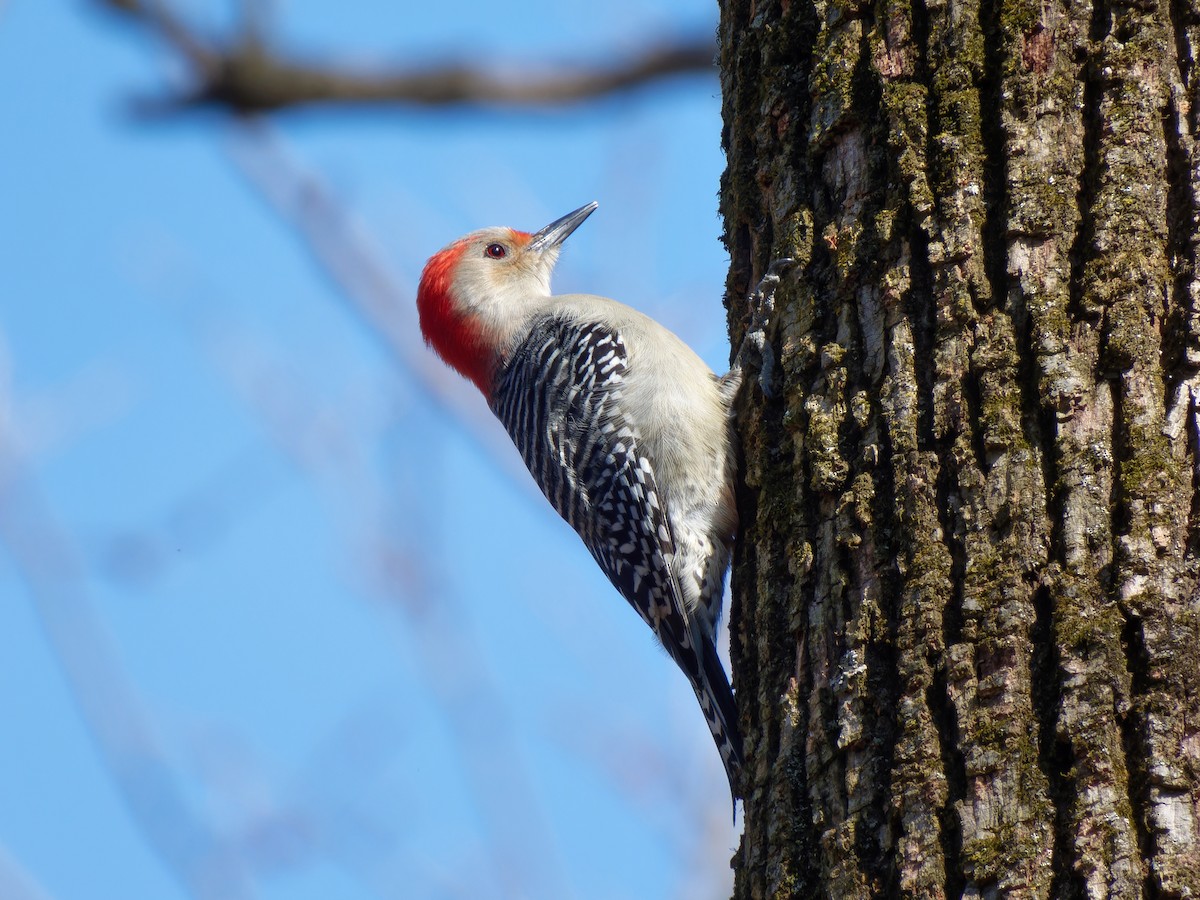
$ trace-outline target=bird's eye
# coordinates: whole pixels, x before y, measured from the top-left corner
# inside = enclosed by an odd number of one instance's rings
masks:
[[[496,259],[501,259],[505,257],[507,253],[507,251],[504,245],[499,243],[490,243],[485,249],[485,253],[489,258]]]

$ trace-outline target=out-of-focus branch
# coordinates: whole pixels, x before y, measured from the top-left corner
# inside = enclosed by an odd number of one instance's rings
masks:
[[[268,47],[253,27],[225,43],[203,38],[158,0],[99,0],[105,7],[121,12],[152,32],[187,60],[197,83],[179,96],[149,105],[152,111],[165,112],[206,105],[244,114],[319,104],[392,104],[430,107],[473,106],[504,108],[533,108],[589,101],[633,90],[673,76],[715,74],[715,42],[708,36],[659,43],[608,63],[548,68],[513,75],[458,63],[411,69],[366,71],[288,59]]]
[[[255,895],[248,869],[238,851],[211,826],[188,799],[161,750],[106,631],[88,597],[85,574],[73,545],[40,498],[32,471],[25,466],[11,434],[5,433],[6,422],[0,420],[0,546],[7,549],[17,573],[24,579],[49,644],[61,666],[75,702],[102,759],[144,839],[176,879],[186,895],[197,900],[238,900]],[[6,400],[0,395],[0,411]]]
[[[366,453],[328,453],[330,445],[348,448],[361,443],[345,410],[325,408],[309,388],[244,341],[244,351],[234,354],[209,344],[214,363],[262,425],[275,446],[315,485],[333,487],[328,496],[345,505],[359,532],[351,569],[369,593],[386,601],[388,610],[402,615],[405,628],[404,654],[416,656],[415,667],[446,722],[486,838],[484,842],[492,869],[488,876],[503,897],[573,897],[550,824],[540,801],[504,696],[490,673],[474,625],[474,613],[445,586],[453,579],[436,562],[438,554],[429,552],[430,518],[422,511],[419,527],[391,522],[400,509],[407,521],[420,502],[392,479],[382,478]],[[425,488],[436,475],[436,449],[426,446],[415,452],[413,462],[424,474],[415,482]],[[328,518],[340,519],[335,507]]]
[[[7,850],[4,846],[0,845],[0,895],[8,900],[52,900],[51,896],[20,864]],[[0,12],[3,12],[3,0],[0,0]]]
[[[454,106],[529,107],[559,105],[621,93],[673,75],[713,70],[714,44],[705,42],[652,47],[634,58],[610,64],[513,76],[459,64],[443,65],[417,71],[383,72],[357,72],[302,64],[277,57],[260,45],[240,44],[221,52],[206,81],[177,104],[222,107],[245,114],[313,104],[402,104],[431,107]]]
[[[314,260],[338,288],[337,294],[383,343],[397,368],[434,401],[527,497],[536,497],[534,485],[499,424],[467,383],[455,376],[424,347],[415,315],[415,303],[402,300],[411,296],[375,249],[371,240],[316,172],[306,169],[267,125],[260,121],[238,129],[239,140],[232,147],[231,158],[237,169],[267,204],[302,240]]]
[[[198,73],[207,73],[217,69],[219,57],[207,47],[205,42],[196,37],[191,29],[159,0],[98,0],[102,5],[140,21],[187,60]]]

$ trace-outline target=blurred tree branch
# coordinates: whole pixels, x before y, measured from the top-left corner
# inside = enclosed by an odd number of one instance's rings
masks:
[[[257,896],[240,849],[208,821],[202,809],[191,800],[159,742],[150,718],[144,712],[137,688],[122,666],[119,653],[89,595],[85,568],[66,530],[60,527],[38,490],[34,473],[26,464],[12,435],[0,432],[0,547],[7,550],[16,574],[25,581],[37,615],[87,729],[131,817],[147,843],[187,897],[197,900],[237,900]],[[3,897],[14,896],[7,888],[8,874],[0,872]],[[0,412],[8,406],[5,387],[0,383]]]
[[[45,889],[11,854],[5,846],[0,845],[0,895],[9,900],[52,900],[51,896]],[[0,12],[3,12],[3,0],[0,0]]]
[[[715,75],[715,41],[709,36],[658,42],[631,56],[606,63],[549,68],[513,76],[458,62],[421,68],[368,71],[287,58],[268,46],[251,4],[241,33],[224,42],[203,36],[159,0],[99,0],[100,4],[147,29],[186,60],[196,81],[193,87],[177,95],[142,104],[145,111],[161,113],[199,107],[216,107],[244,115],[319,104],[389,104],[433,107],[456,106],[523,108],[560,105],[597,99],[634,90],[673,76],[702,74]]]
[[[228,154],[236,170],[263,201],[300,240],[311,257],[336,288],[347,307],[384,345],[397,369],[448,415],[524,496],[532,499],[540,497],[522,462],[511,449],[507,436],[489,411],[477,401],[473,387],[449,371],[426,350],[417,325],[414,301],[400,302],[411,295],[385,261],[368,234],[316,171],[305,167],[267,123],[259,121],[239,127]]]

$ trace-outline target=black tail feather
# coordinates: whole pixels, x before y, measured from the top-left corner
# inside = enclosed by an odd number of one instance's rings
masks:
[[[736,700],[715,646],[711,640],[704,639],[701,654],[701,677],[695,685],[696,694],[708,723],[728,777],[732,799],[736,810],[736,802],[742,795],[742,773],[744,762],[743,744],[739,726]]]

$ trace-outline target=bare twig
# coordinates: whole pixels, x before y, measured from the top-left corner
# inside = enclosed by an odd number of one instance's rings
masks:
[[[388,611],[400,613],[407,628],[404,653],[415,654],[418,671],[437,706],[443,711],[484,830],[492,880],[503,896],[569,898],[573,896],[550,825],[538,797],[502,691],[497,688],[478,643],[472,613],[445,586],[452,578],[436,569],[436,554],[427,553],[428,533],[421,528],[397,530],[388,524],[387,503],[399,510],[412,510],[420,505],[414,497],[396,495],[396,484],[381,480],[363,457],[344,453],[330,467],[328,455],[312,453],[313,435],[339,446],[353,444],[348,425],[336,412],[325,411],[305,387],[289,383],[288,373],[255,356],[217,364],[281,451],[315,483],[335,481],[334,496],[349,500],[358,529],[368,529],[353,571],[366,574],[365,587],[387,601]],[[422,486],[437,468],[422,459]],[[427,446],[424,455],[438,455]]]
[[[120,664],[118,655],[90,602],[83,570],[73,546],[39,496],[32,472],[24,466],[11,435],[0,433],[0,543],[6,546],[16,569],[26,582],[38,616],[99,754],[147,843],[179,881],[188,897],[230,900],[255,894],[246,866],[234,848],[208,824],[187,799],[146,720],[135,691]]]
[[[708,41],[652,47],[633,58],[609,64],[514,76],[455,63],[416,71],[360,72],[298,63],[275,56],[260,45],[242,44],[222,51],[208,77],[195,90],[166,107],[217,106],[239,113],[256,113],[309,105],[401,104],[428,107],[454,106],[519,107],[555,106],[599,98],[636,89],[669,76],[713,71],[714,45]]]
[[[472,388],[452,374],[423,345],[409,291],[389,269],[358,222],[351,217],[316,173],[306,169],[263,122],[239,128],[240,141],[233,145],[230,155],[237,169],[282,220],[300,236],[315,261],[337,286],[337,296],[380,338],[399,370],[432,399],[435,407],[444,411],[526,497],[536,497],[532,482],[503,431]]]
[[[199,77],[210,77],[219,67],[219,58],[187,25],[159,0],[99,0],[105,7],[130,17],[146,26],[187,60]]]
[[[0,845],[0,895],[8,900],[52,900],[51,896],[40,883],[35,880],[32,874],[25,870],[4,846]],[[0,11],[3,11],[3,0],[0,0]]]
[[[516,75],[459,63],[409,69],[367,71],[286,58],[266,46],[259,29],[251,27],[225,44],[202,38],[159,0],[98,0],[137,21],[186,58],[197,83],[183,94],[143,105],[143,111],[161,113],[196,107],[216,107],[244,115],[310,105],[403,105],[429,107],[473,106],[516,109],[555,106],[598,99],[634,90],[674,76],[715,74],[715,42],[707,36],[662,42],[607,63],[550,67]]]

